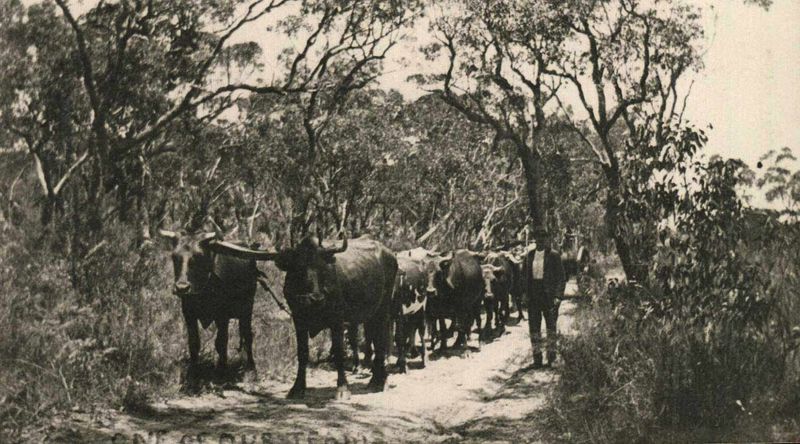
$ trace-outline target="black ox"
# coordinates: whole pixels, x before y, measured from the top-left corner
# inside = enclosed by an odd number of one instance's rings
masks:
[[[434,321],[439,321],[439,337],[441,350],[447,349],[447,339],[444,319],[451,319],[458,329],[457,346],[466,346],[469,336],[469,332],[476,313],[480,310],[484,287],[480,259],[480,255],[462,249],[445,256],[436,257],[426,261],[426,271],[428,282],[426,289],[428,299],[427,308],[433,334]]]
[[[394,254],[379,242],[363,237],[348,242],[345,238],[340,248],[326,248],[314,237],[306,237],[295,247],[277,252],[256,250],[222,242],[228,253],[245,259],[275,261],[276,266],[285,272],[284,295],[290,307],[297,337],[298,372],[295,382],[289,393],[290,398],[302,397],[306,389],[306,369],[309,356],[309,336],[313,337],[328,327],[331,331],[335,364],[338,372],[337,385],[337,399],[346,399],[349,395],[344,366],[344,325],[364,324],[366,340],[373,346],[375,355],[372,361],[372,377],[369,383],[370,390],[383,391],[387,378],[385,362],[389,339],[391,299],[398,266]]]

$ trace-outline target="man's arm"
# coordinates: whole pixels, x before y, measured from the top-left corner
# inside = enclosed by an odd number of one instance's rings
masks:
[[[530,253],[529,251],[525,253],[523,260],[521,272],[522,286],[521,284],[522,292],[522,296],[527,299],[529,292],[530,281],[529,277],[531,270],[531,260]]]
[[[563,267],[563,263],[559,254],[554,252],[551,254],[554,258],[554,270],[554,275],[555,297],[560,299],[564,297],[566,283],[565,272]]]

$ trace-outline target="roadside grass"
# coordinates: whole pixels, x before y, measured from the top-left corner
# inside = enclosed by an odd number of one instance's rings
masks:
[[[22,442],[31,432],[44,431],[55,414],[71,410],[87,411],[109,407],[131,411],[146,409],[149,402],[186,392],[186,333],[177,298],[171,294],[172,272],[165,248],[156,243],[141,247],[136,246],[129,227],[115,226],[105,237],[116,241],[106,244],[80,263],[71,263],[63,252],[66,247],[63,239],[30,235],[28,231],[11,226],[0,233],[0,425],[0,442]],[[296,368],[295,332],[290,318],[259,287],[254,310],[254,351],[259,378],[286,380],[294,376]],[[237,321],[231,321],[228,355],[231,361],[231,371],[220,380],[211,370],[216,359],[214,347],[215,325],[201,332],[201,376],[194,392],[202,392],[242,380]],[[329,339],[322,333],[311,342],[311,362],[319,361],[329,348]],[[273,282],[272,289],[281,297],[280,273],[270,266],[260,265]]]
[[[698,306],[674,307],[670,316],[659,316],[653,311],[651,302],[665,300],[659,288],[624,286],[609,290],[595,284],[593,303],[576,312],[575,325],[580,334],[561,340],[560,380],[551,394],[541,426],[548,431],[546,441],[575,442],[639,442],[794,441],[800,438],[800,301],[798,294],[800,271],[800,253],[788,246],[799,238],[795,229],[789,233],[790,240],[782,236],[747,251],[747,263],[769,279],[753,290],[766,300],[765,322],[744,321],[739,317],[721,313],[704,313],[705,322],[698,322]]]

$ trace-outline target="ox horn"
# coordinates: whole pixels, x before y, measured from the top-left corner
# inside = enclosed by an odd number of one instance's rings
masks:
[[[326,253],[333,254],[340,253],[344,252],[347,248],[348,247],[348,243],[346,235],[342,232],[340,235],[342,239],[342,243],[341,247],[336,247],[324,248],[323,246],[323,251]],[[320,240],[320,245],[322,248],[321,242]]]
[[[165,237],[171,239],[176,239],[180,237],[180,234],[174,231],[159,229],[158,232],[162,237]]]
[[[206,232],[202,233],[199,240],[202,242],[205,241],[212,239],[216,237],[217,237],[217,233],[213,232]]]
[[[279,252],[272,251],[256,250],[248,248],[229,242],[217,240],[210,243],[211,247],[219,253],[245,259],[250,259],[260,261],[273,261],[279,256]]]

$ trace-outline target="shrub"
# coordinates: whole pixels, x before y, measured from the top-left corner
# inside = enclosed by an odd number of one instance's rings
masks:
[[[800,259],[796,248],[786,248],[800,243],[800,226],[793,222],[782,223],[768,214],[753,224],[750,210],[745,209],[735,191],[745,171],[740,161],[713,159],[707,163],[691,159],[702,139],[686,129],[674,134],[674,143],[660,159],[670,159],[669,149],[677,150],[675,170],[692,172],[684,179],[692,185],[679,187],[667,177],[666,182],[651,181],[652,199],[642,199],[639,217],[660,230],[644,236],[657,242],[650,247],[648,280],[619,287],[604,294],[579,322],[580,336],[563,341],[561,379],[554,393],[550,418],[554,426],[571,436],[603,441],[704,440],[746,436],[752,439],[780,439],[771,427],[780,422],[783,414],[797,411],[799,372],[797,327],[800,323],[797,294]],[[800,428],[796,417],[790,417],[788,426],[796,433]]]

